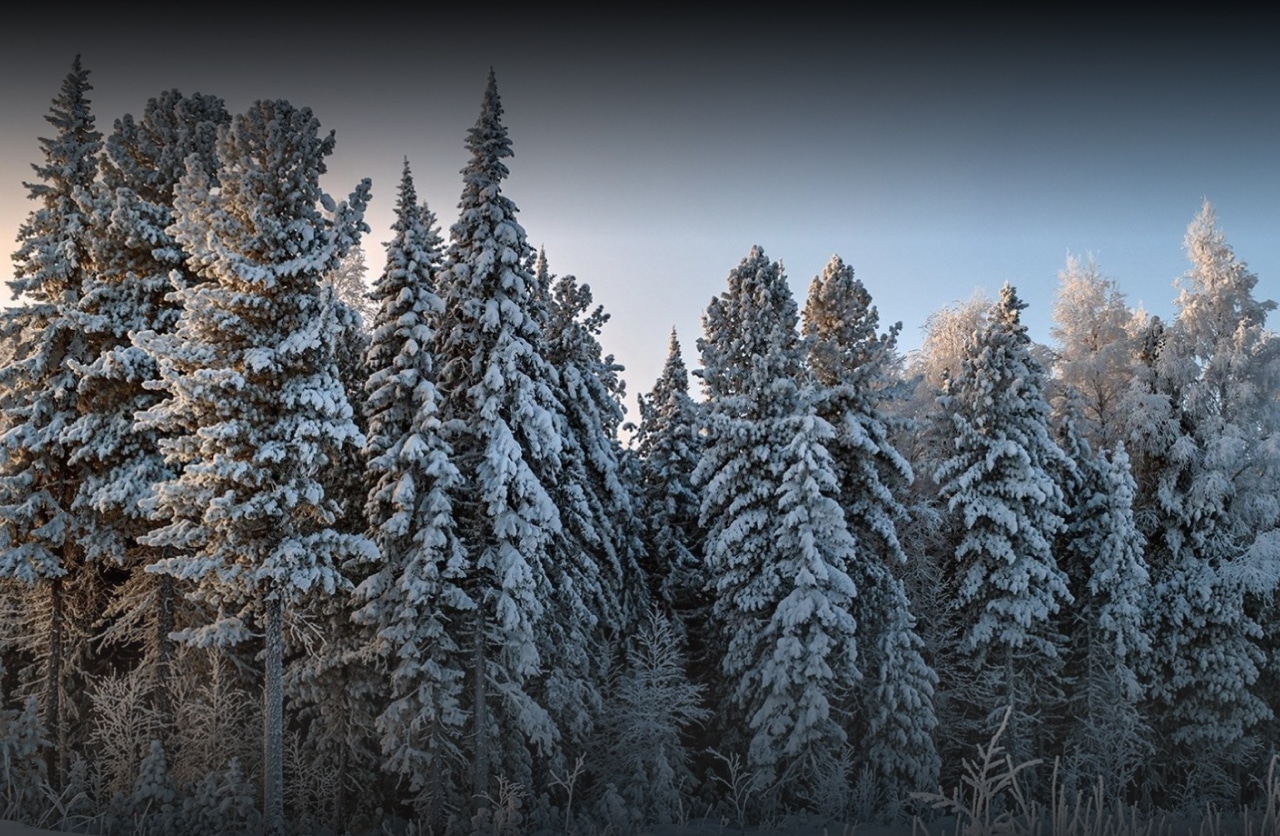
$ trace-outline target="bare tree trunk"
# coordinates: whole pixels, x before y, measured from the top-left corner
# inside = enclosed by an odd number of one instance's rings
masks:
[[[474,702],[474,731],[473,802],[477,804],[489,793],[490,771],[490,758],[488,734],[485,637],[483,607],[477,605],[475,619],[475,643],[473,652]]]
[[[166,733],[174,727],[174,718],[172,712],[171,681],[171,661],[174,649],[174,644],[170,636],[174,629],[174,602],[175,592],[173,576],[161,574],[158,580],[157,600],[158,605],[157,630],[156,640],[157,650],[154,699],[156,708],[161,717],[161,727]]]
[[[424,810],[423,815],[431,833],[444,833],[447,822],[445,815],[444,783],[445,769],[443,761],[443,747],[440,742],[442,735],[439,719],[433,721],[429,738],[432,742],[430,746],[435,762],[428,784],[424,791],[427,803]]]
[[[45,720],[46,731],[52,744],[47,756],[48,777],[51,785],[55,791],[61,791],[62,785],[65,738],[62,717],[63,710],[61,700],[63,669],[65,614],[62,577],[56,577],[49,582],[50,605],[49,651],[45,685]]]
[[[266,600],[264,706],[264,753],[263,766],[264,816],[267,834],[282,836],[285,831],[284,808],[283,747],[283,611],[281,599],[273,595]]]

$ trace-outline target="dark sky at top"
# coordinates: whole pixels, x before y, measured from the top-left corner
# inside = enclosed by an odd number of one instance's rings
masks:
[[[77,52],[89,71],[100,130],[165,89],[218,94],[235,113],[257,98],[282,98],[310,107],[338,139],[325,187],[339,199],[366,175],[375,186],[365,247],[371,272],[380,271],[402,160],[408,156],[419,189],[446,229],[454,220],[467,129],[475,122],[486,74],[494,67],[515,152],[507,185],[533,246],[545,245],[553,272],[577,274],[613,315],[603,340],[625,366],[630,392],[647,391],[661,366],[670,327],[678,327],[689,366],[696,366],[700,313],[753,243],[784,263],[798,300],[833,252],[853,266],[872,294],[885,324],[903,320],[903,347],[916,347],[926,315],[978,291],[993,299],[1005,280],[1017,285],[1035,338],[1048,342],[1054,292],[1067,254],[1092,254],[1136,306],[1173,316],[1185,228],[1207,197],[1237,253],[1260,275],[1259,296],[1280,297],[1280,52],[1272,44],[1275,26],[1261,18],[1159,22],[1055,20],[1043,9],[1030,20],[918,17],[862,22],[775,9],[719,19],[672,11],[511,17],[493,7],[430,17],[351,9],[338,21],[314,6],[292,12],[309,23],[191,4],[174,24],[140,23],[116,7],[91,20],[64,9],[11,25],[0,59],[0,233],[12,243],[31,204],[22,185],[50,129],[43,116]]]

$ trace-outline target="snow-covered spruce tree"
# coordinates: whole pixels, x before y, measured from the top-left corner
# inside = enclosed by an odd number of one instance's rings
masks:
[[[548,271],[545,253],[541,252],[535,264],[535,276],[546,291],[545,354],[558,372],[558,399],[563,408],[561,435],[563,472],[553,492],[563,520],[566,538],[560,551],[566,560],[587,560],[591,564],[575,572],[581,579],[598,578],[586,601],[597,623],[585,677],[603,683],[607,667],[603,657],[621,642],[633,637],[649,605],[648,580],[639,560],[643,547],[640,536],[634,481],[626,471],[625,454],[618,435],[624,417],[622,367],[601,347],[599,336],[610,315],[594,303],[590,287],[570,275],[556,276]],[[580,724],[578,741],[590,727]]]
[[[1138,485],[1137,518],[1148,543],[1147,559],[1153,587],[1148,619],[1154,647],[1143,672],[1148,681],[1149,708],[1161,744],[1146,778],[1151,791],[1173,803],[1202,803],[1207,799],[1235,798],[1240,789],[1236,774],[1257,755],[1261,736],[1275,712],[1265,699],[1270,683],[1264,676],[1267,640],[1261,607],[1273,597],[1277,581],[1275,401],[1276,340],[1262,329],[1271,304],[1251,298],[1256,277],[1236,259],[1206,205],[1188,229],[1187,248],[1192,265],[1184,280],[1178,319],[1167,327],[1154,318],[1142,336],[1136,380],[1125,401],[1127,443]]]
[[[46,117],[57,133],[40,141],[45,161],[32,165],[38,180],[25,186],[38,205],[19,228],[19,247],[13,254],[14,278],[8,283],[18,306],[5,310],[0,328],[12,354],[0,374],[0,578],[20,583],[6,585],[8,594],[24,597],[21,623],[5,625],[4,661],[20,676],[26,693],[39,692],[45,726],[51,741],[49,779],[58,787],[68,764],[73,737],[69,725],[78,711],[69,702],[84,689],[71,679],[83,676],[90,624],[99,614],[86,601],[97,597],[99,568],[86,560],[85,547],[95,534],[86,516],[74,506],[87,470],[74,462],[78,450],[65,431],[77,419],[79,375],[73,362],[88,360],[89,348],[74,312],[86,285],[90,266],[88,219],[76,196],[93,186],[102,142],[87,96],[92,87],[77,55]]]
[[[1134,516],[1135,486],[1123,444],[1110,453],[1094,451],[1079,428],[1086,420],[1075,406],[1058,418],[1059,445],[1076,466],[1064,474],[1065,524],[1055,544],[1055,553],[1075,603],[1058,614],[1064,650],[1063,678],[1067,695],[1053,754],[1063,753],[1066,779],[1082,788],[1100,779],[1109,791],[1124,797],[1139,768],[1152,753],[1151,729],[1142,713],[1143,688],[1136,671],[1139,660],[1152,649],[1145,622],[1150,586],[1143,550],[1145,545]]]
[[[549,656],[542,699],[562,730],[562,758],[550,764],[553,774],[565,775],[571,763],[594,748],[596,726],[603,709],[603,687],[608,674],[610,650],[632,635],[648,599],[637,556],[639,546],[631,488],[622,471],[622,450],[617,433],[623,417],[621,367],[604,354],[597,337],[608,316],[599,305],[593,308],[590,288],[570,275],[557,277],[548,270],[545,253],[540,250],[533,269],[541,300],[535,307],[541,319],[545,356],[555,370],[555,401],[559,403],[558,430],[562,444],[559,473],[548,484],[562,522],[561,535],[554,547],[554,564],[561,570],[553,579],[558,616],[546,621],[549,643],[558,656]],[[579,592],[567,597],[562,586],[577,585]]]
[[[840,484],[839,500],[856,543],[857,558],[848,569],[860,594],[853,606],[863,680],[858,690],[858,726],[853,736],[861,742],[854,762],[871,770],[891,807],[905,802],[913,791],[930,791],[937,786],[939,760],[933,737],[937,722],[932,702],[937,676],[924,658],[904,586],[893,570],[907,561],[897,536],[897,524],[906,518],[906,511],[895,493],[913,480],[912,469],[890,441],[896,421],[881,405],[904,389],[893,371],[898,324],[880,334],[879,316],[864,285],[837,255],[811,283],[803,315],[809,365],[817,391],[817,411],[836,430],[830,446]]]
[[[388,698],[381,698],[376,723],[385,769],[406,779],[422,821],[441,833],[447,812],[458,807],[466,792],[463,750],[468,714],[464,708],[463,677],[469,662],[454,633],[476,607],[461,584],[465,576],[462,541],[455,528],[452,494],[462,480],[441,434],[439,394],[435,385],[435,325],[444,307],[435,287],[442,260],[442,242],[432,211],[418,201],[407,161],[397,195],[394,235],[386,246],[386,267],[371,290],[378,307],[369,324],[371,331],[365,406],[369,432],[364,450],[369,492],[365,509],[371,537],[381,555],[377,570],[355,590],[355,620],[372,631],[372,650],[390,685]]]
[[[969,343],[958,374],[950,380],[939,403],[943,412],[950,416],[954,441],[951,456],[941,463],[935,476],[948,507],[955,546],[948,575],[962,626],[956,650],[972,676],[971,685],[958,695],[972,737],[963,748],[988,740],[1008,706],[1012,708],[1005,745],[1017,764],[1043,754],[1046,722],[1061,702],[1061,638],[1057,633],[1055,615],[1072,601],[1066,578],[1051,549],[1066,510],[1057,474],[1073,466],[1050,436],[1043,369],[1032,356],[1030,340],[1019,315],[1026,305],[1006,283],[982,328]]]
[[[852,695],[859,679],[857,630],[851,611],[858,593],[849,572],[858,554],[838,501],[838,476],[828,448],[835,430],[815,412],[807,382],[796,306],[780,266],[755,247],[729,275],[727,291],[712,300],[704,316],[701,375],[708,395],[708,436],[694,480],[703,488],[702,521],[707,526],[706,557],[714,600],[710,633],[723,650],[717,724],[727,743],[759,781],[757,794],[784,804],[840,812],[844,799],[816,797],[840,762],[851,722]]]
[[[963,695],[968,687],[956,650],[963,624],[947,587],[955,545],[954,532],[949,529],[947,508],[934,479],[938,466],[952,454],[954,433],[950,416],[939,407],[938,400],[947,381],[959,372],[965,347],[984,324],[991,307],[990,301],[976,294],[968,300],[947,305],[927,316],[921,349],[906,358],[901,384],[908,388],[908,398],[883,400],[880,407],[895,418],[890,427],[890,441],[910,466],[914,479],[896,493],[909,516],[897,526],[898,541],[908,560],[894,572],[902,580],[916,620],[916,630],[923,643],[922,655],[929,661],[939,679],[934,691],[934,708],[938,723],[935,745],[940,750],[950,747],[943,761],[950,764],[971,754],[972,742],[957,732],[961,706],[952,698]]]
[[[699,522],[700,496],[691,479],[701,455],[700,408],[690,395],[688,375],[675,329],[671,331],[664,368],[649,393],[637,396],[640,418],[632,443],[641,463],[640,499],[646,569],[652,598],[677,613],[690,629],[690,639],[700,639],[701,613],[707,607],[703,590],[706,579],[702,564],[703,530]],[[700,620],[698,625],[686,624],[689,618]]]
[[[332,528],[340,510],[324,490],[324,474],[347,444],[363,444],[334,363],[333,309],[321,280],[357,240],[370,188],[366,180],[337,208],[318,183],[334,144],[333,134],[322,137],[313,112],[281,100],[259,100],[218,133],[218,187],[200,167],[191,166],[178,185],[171,234],[189,252],[189,263],[204,281],[177,291],[184,310],[172,333],[141,332],[134,340],[157,358],[165,400],[137,417],[142,428],[160,433],[160,447],[176,477],[157,485],[153,508],[165,524],[142,539],[143,544],[180,552],[149,567],[193,584],[193,594],[225,614],[218,622],[188,632],[191,641],[229,645],[247,638],[254,621],[264,638],[263,814],[271,831],[283,829],[283,641],[285,612],[310,592],[330,595],[350,585],[338,568],[348,559],[372,559],[376,550],[363,536],[343,534]]]
[[[455,529],[463,534],[465,554],[458,584],[474,605],[469,616],[451,631],[467,653],[464,706],[469,722],[464,753],[473,770],[470,796],[477,805],[496,795],[498,776],[528,787],[532,781],[534,755],[558,758],[560,731],[541,692],[546,673],[578,658],[587,645],[582,633],[596,628],[586,601],[597,578],[570,579],[570,571],[585,564],[562,562],[554,552],[564,533],[551,488],[559,475],[562,446],[555,371],[544,355],[544,337],[538,321],[539,286],[530,266],[533,256],[513,202],[500,191],[508,170],[502,160],[512,154],[494,76],[490,71],[479,117],[466,140],[472,158],[463,170],[464,187],[438,287],[445,306],[436,342],[442,427],[461,478],[454,504]],[[548,622],[553,622],[561,644],[553,647]]]
[[[170,683],[174,649],[170,635],[181,618],[182,601],[171,577],[148,574],[141,568],[161,556],[159,551],[137,545],[136,538],[157,525],[142,509],[156,484],[172,476],[158,448],[155,433],[134,428],[134,414],[155,405],[162,396],[145,384],[160,377],[154,359],[130,341],[136,331],[171,332],[181,309],[168,296],[176,287],[196,280],[182,248],[167,230],[173,219],[174,190],[189,163],[212,175],[216,165],[214,148],[218,127],[231,121],[221,98],[200,94],[188,96],[171,89],[148,101],[139,121],[128,115],[117,120],[105,144],[101,180],[80,200],[89,216],[93,270],[86,280],[75,314],[87,346],[88,363],[72,365],[79,375],[79,416],[63,436],[77,449],[73,461],[87,470],[73,507],[91,516],[94,534],[86,540],[86,554],[120,565],[127,571],[123,581],[112,588],[102,638],[119,653],[138,654],[151,679],[153,704],[171,721]]]
[[[648,607],[647,586],[637,558],[642,545],[637,535],[638,523],[631,486],[622,475],[620,429],[623,420],[625,385],[619,373],[624,370],[602,347],[598,338],[610,315],[594,303],[590,287],[570,275],[556,276],[547,272],[545,254],[541,253],[536,275],[547,278],[546,355],[559,374],[559,399],[564,407],[563,455],[565,471],[560,487],[565,495],[557,504],[575,543],[570,548],[581,549],[595,562],[600,579],[598,597],[590,603],[601,623],[603,638],[616,639],[638,625]]]

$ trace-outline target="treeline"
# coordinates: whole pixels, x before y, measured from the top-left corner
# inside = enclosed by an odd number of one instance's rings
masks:
[[[167,90],[102,136],[90,108],[88,73],[77,59],[53,103],[9,285],[19,303],[3,313],[0,373],[1,816],[120,832],[375,832],[394,821],[440,833],[633,829],[712,811],[746,822],[804,810],[843,821],[898,820],[929,810],[915,794],[958,784],[962,760],[1004,724],[1005,744],[1034,796],[1094,785],[1149,810],[1250,802],[1280,741],[1276,593],[1280,577],[1280,340],[1265,327],[1273,302],[1253,299],[1257,277],[1232,253],[1207,202],[1186,233],[1190,265],[1172,322],[1134,311],[1092,262],[1069,261],[1062,275],[1051,348],[1030,341],[1015,288],[935,312],[922,351],[904,357],[855,271],[835,256],[798,304],[780,264],[753,247],[704,312],[695,399],[677,337],[624,445],[623,371],[598,341],[608,316],[574,276],[557,276],[530,244],[502,187],[512,149],[492,72],[467,146],[459,213],[446,238],[404,166],[384,268],[366,291],[362,277],[368,180],[337,203],[318,184],[335,141],[308,109],[267,99],[232,117],[218,97]]]

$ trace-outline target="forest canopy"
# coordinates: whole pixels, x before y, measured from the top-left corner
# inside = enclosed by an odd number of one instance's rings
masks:
[[[836,255],[799,296],[780,262],[753,246],[705,309],[692,370],[673,329],[666,364],[625,423],[623,368],[601,343],[609,317],[584,280],[555,273],[503,189],[513,148],[492,70],[466,148],[456,220],[445,231],[404,164],[381,271],[366,276],[368,179],[337,200],[320,187],[336,139],[307,107],[263,99],[234,115],[217,96],[165,91],[103,133],[91,108],[89,74],[77,58],[51,104],[9,284],[15,300],[0,322],[0,818],[108,833],[375,832],[394,823],[423,833],[628,832],[681,822],[696,807],[745,825],[803,813],[841,822],[903,823],[935,815],[938,787],[959,787],[974,749],[998,738],[1037,804],[1095,786],[1145,813],[1265,803],[1260,784],[1280,743],[1280,433],[1280,338],[1266,326],[1275,301],[1256,298],[1258,278],[1236,255],[1207,200],[1188,224],[1177,314],[1166,321],[1130,307],[1120,284],[1091,259],[1069,257],[1060,274],[1051,344],[1032,342],[1016,287],[935,311],[921,350],[905,354],[854,268]]]

